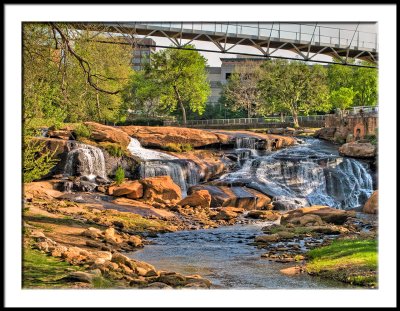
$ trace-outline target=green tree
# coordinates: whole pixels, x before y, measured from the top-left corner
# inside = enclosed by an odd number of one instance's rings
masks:
[[[154,117],[164,112],[160,105],[161,90],[158,84],[151,76],[143,71],[136,71],[131,74],[130,80],[123,93],[123,102],[122,109],[127,115],[129,112],[133,112],[137,115],[141,115],[146,118]]]
[[[354,92],[352,88],[351,88],[342,87],[337,90],[332,91],[330,95],[330,101],[333,107],[335,108],[339,108],[343,110],[347,109],[353,105],[353,101],[356,94],[356,92]]]
[[[156,82],[160,90],[160,105],[172,112],[179,108],[182,114],[182,122],[186,125],[186,109],[188,108],[192,111],[201,114],[204,112],[206,102],[211,90],[207,80],[206,65],[206,60],[199,52],[192,50],[165,49],[151,55],[151,61],[149,65],[146,69],[147,74]]]
[[[352,66],[334,65],[330,65],[328,69],[328,82],[331,98],[333,92],[337,92],[341,88],[352,88],[355,94],[353,102],[353,106],[373,106],[377,104],[378,97],[377,92],[377,87],[378,73],[377,69]],[[361,65],[368,65],[368,62],[362,61]]]
[[[353,88],[356,93],[354,100],[355,106],[373,106],[377,105],[378,97],[378,73],[377,69],[358,67],[354,72],[354,77]]]
[[[263,95],[263,104],[261,108],[265,111],[288,112],[292,115],[295,128],[299,126],[298,117],[300,112],[306,115],[312,112],[321,112],[330,110],[330,104],[328,100],[327,73],[325,69],[320,65],[314,65],[310,66],[298,61],[274,60],[269,60],[262,66],[263,74],[259,85]]]
[[[261,69],[258,63],[250,61],[246,61],[237,65],[236,65],[233,72],[223,90],[223,94],[227,100],[232,103],[230,106],[233,111],[235,111],[243,109],[247,111],[247,117],[249,118],[256,115],[261,102],[261,92],[258,84],[261,78]]]

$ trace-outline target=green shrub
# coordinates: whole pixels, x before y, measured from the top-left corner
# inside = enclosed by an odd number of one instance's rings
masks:
[[[167,143],[163,149],[168,150],[166,151],[177,152],[182,152],[181,147],[181,145],[176,143],[168,143],[168,145]]]
[[[57,149],[52,152],[46,149],[46,143],[43,141],[33,139],[25,138],[24,142],[23,151],[23,176],[24,182],[29,182],[40,179],[44,176],[49,173],[59,160],[54,158]]]
[[[191,151],[193,150],[193,146],[189,144],[185,143],[186,144],[174,143],[169,143],[162,149],[172,152],[178,152],[178,153]]]
[[[125,173],[124,169],[120,166],[118,166],[118,167],[115,174],[115,181],[117,185],[119,185],[123,182],[125,177]]]
[[[189,144],[182,144],[181,147],[182,152],[188,152],[193,150],[193,146]]]
[[[79,124],[74,128],[74,132],[76,139],[83,138],[90,138],[91,134],[91,129],[85,125],[83,124]]]
[[[116,157],[120,157],[124,155],[124,151],[120,145],[113,143],[100,143],[100,146],[104,148],[110,155]]]

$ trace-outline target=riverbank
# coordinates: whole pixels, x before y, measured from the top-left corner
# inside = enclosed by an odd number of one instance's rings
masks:
[[[29,272],[36,263],[46,262],[50,266],[55,265],[59,277],[41,284],[42,277],[38,278],[38,283],[32,282],[32,274],[27,273],[24,283],[43,287],[68,283],[66,287],[96,288],[109,286],[120,288],[180,288],[184,287],[207,288],[213,285],[198,271],[176,270],[133,257],[137,251],[145,253],[155,238],[177,232],[194,232],[241,225],[267,222],[262,236],[253,233],[251,241],[240,240],[243,248],[250,250],[256,248],[265,252],[258,259],[274,264],[288,264],[306,259],[306,252],[313,248],[326,244],[338,237],[361,234],[367,226],[354,213],[324,206],[308,207],[307,215],[299,215],[305,205],[329,205],[338,208],[353,208],[362,204],[372,192],[371,178],[365,167],[357,161],[339,157],[336,150],[314,139],[302,141],[292,137],[243,131],[202,131],[197,139],[189,129],[147,127],[141,133],[138,127],[115,128],[87,122],[90,134],[83,142],[67,139],[76,134],[72,128],[60,133],[51,133],[45,139],[48,148],[63,146],[58,154],[61,160],[47,180],[25,184],[23,217],[28,261],[23,264]],[[122,167],[126,178],[115,182],[111,182],[117,167]],[[72,265],[74,271],[63,269],[61,261]],[[298,287],[313,287],[312,280]],[[180,150],[171,151],[172,145]]]

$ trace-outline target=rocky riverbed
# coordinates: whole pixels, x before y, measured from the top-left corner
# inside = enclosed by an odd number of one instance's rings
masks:
[[[340,209],[356,206],[360,212],[365,202],[365,213],[377,213],[377,194],[370,198],[373,188],[367,168],[355,160],[342,159],[333,148],[316,140],[300,141],[292,137],[242,131],[208,131],[185,129],[142,127],[124,127],[116,128],[88,122],[92,135],[82,142],[75,142],[73,128],[47,132],[49,137],[42,138],[61,160],[46,180],[24,185],[24,224],[25,250],[36,249],[44,255],[77,268],[73,271],[65,270],[56,279],[63,287],[170,288],[226,288],[310,288],[341,287],[339,283],[323,281],[307,276],[305,264],[308,250],[328,244],[335,239],[376,238],[376,217]],[[197,149],[184,152],[171,152],[162,149],[165,143],[190,144]],[[127,178],[120,184],[111,182],[117,166],[123,166]],[[234,262],[241,273],[233,273],[226,264],[222,264],[224,249],[228,262]],[[287,274],[300,274],[301,278],[289,281]],[[52,287],[52,283],[43,281],[42,286]],[[118,154],[114,152],[117,145],[123,151]]]

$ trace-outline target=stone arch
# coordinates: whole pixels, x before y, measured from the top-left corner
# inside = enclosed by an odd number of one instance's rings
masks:
[[[354,127],[353,132],[353,136],[355,140],[363,139],[366,133],[365,125],[362,123],[357,123]]]

